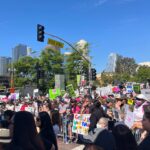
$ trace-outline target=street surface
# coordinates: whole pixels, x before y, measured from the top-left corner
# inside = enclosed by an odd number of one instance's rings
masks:
[[[75,143],[71,143],[67,144],[63,143],[62,139],[59,138],[58,141],[58,146],[59,150],[82,150],[82,148],[83,150],[82,145],[77,144]]]

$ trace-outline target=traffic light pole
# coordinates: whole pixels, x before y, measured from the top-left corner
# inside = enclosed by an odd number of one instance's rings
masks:
[[[74,50],[81,55],[81,56],[84,60],[88,62],[89,66],[89,86],[91,82],[91,62],[84,56],[71,44],[62,38],[58,36],[55,36],[55,35],[44,32],[46,34],[52,37],[59,39],[61,41],[62,41],[68,45]]]
[[[50,36],[58,39],[69,45],[72,49],[79,53],[82,57],[83,58],[90,64],[92,63],[78,51],[74,46],[65,40],[59,37],[45,32],[45,34],[49,35]]]

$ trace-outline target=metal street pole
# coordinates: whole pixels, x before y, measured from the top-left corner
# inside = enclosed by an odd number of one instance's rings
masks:
[[[46,34],[52,37],[59,39],[61,41],[62,41],[68,45],[74,50],[81,55],[81,56],[84,60],[88,62],[89,66],[89,86],[91,82],[91,74],[90,76],[91,72],[91,62],[77,50],[72,44],[62,38],[58,36],[56,36],[52,34],[44,32]]]

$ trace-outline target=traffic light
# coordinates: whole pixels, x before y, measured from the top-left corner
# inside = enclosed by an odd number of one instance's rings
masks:
[[[96,80],[96,69],[94,68],[92,68],[91,71],[92,80]]]
[[[44,70],[41,70],[40,73],[40,78],[42,78],[43,79],[45,75]]]
[[[88,69],[84,69],[83,72],[84,76],[86,81],[89,81],[89,70]]]
[[[37,70],[37,79],[40,79],[40,70]]]
[[[37,27],[37,41],[44,42],[44,26],[38,24]]]
[[[44,70],[37,70],[37,79],[43,79],[45,75]]]

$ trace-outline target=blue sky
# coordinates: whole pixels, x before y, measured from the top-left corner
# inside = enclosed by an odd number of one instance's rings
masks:
[[[106,66],[108,55],[112,52],[117,53],[124,56],[136,58],[135,59],[137,63],[145,61],[150,61],[150,0],[54,0],[56,1],[48,0],[0,0],[0,56],[11,56],[12,48],[16,45],[20,43],[26,44],[34,50],[38,51],[42,49],[47,43],[48,36],[45,36],[45,43],[37,42],[36,37],[36,26],[38,23],[45,26],[45,31],[52,34],[59,36],[63,38],[67,41],[71,43],[75,43],[81,39],[83,39],[89,42],[91,46],[91,51],[90,55],[93,57],[92,61],[93,65],[97,70],[99,72],[103,70]]]

